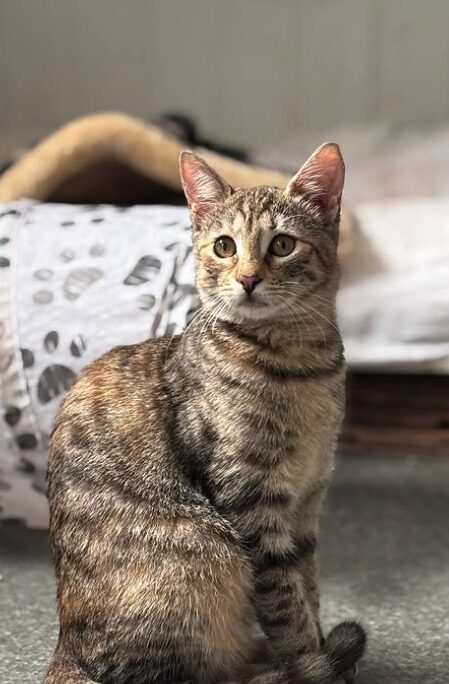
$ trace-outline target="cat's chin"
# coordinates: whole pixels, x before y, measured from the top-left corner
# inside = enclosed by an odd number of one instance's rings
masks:
[[[224,321],[240,323],[249,322],[268,322],[274,319],[278,318],[279,312],[273,305],[260,299],[246,299],[240,298],[236,301],[228,302],[228,306],[225,311],[220,312],[218,318]]]
[[[271,307],[267,306],[260,306],[252,304],[245,304],[237,306],[234,310],[235,318],[238,318],[242,320],[259,320],[257,321],[266,320],[272,318],[273,314]]]
[[[276,317],[276,310],[269,304],[250,300],[246,302],[240,302],[234,305],[234,306],[229,314],[229,320],[240,321],[238,322],[251,321],[269,321]]]

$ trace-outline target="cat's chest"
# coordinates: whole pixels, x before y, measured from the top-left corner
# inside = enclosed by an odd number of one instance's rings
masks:
[[[315,381],[265,383],[254,389],[243,391],[238,395],[224,391],[217,400],[219,405],[217,419],[223,430],[232,431],[235,436],[251,435],[251,439],[265,439],[277,441],[279,438],[292,439],[296,436],[305,439],[323,427],[341,411],[342,402],[339,383],[334,383],[327,381],[313,380]]]
[[[339,385],[316,381],[312,383],[290,384],[263,387],[256,395],[250,393],[246,396],[242,393],[239,400],[230,393],[217,400],[220,406],[215,422],[217,438],[210,463],[210,475],[221,488],[236,487],[246,490],[257,489],[273,493],[284,492],[292,495],[292,501],[308,490],[313,483],[325,476],[332,466],[333,445],[341,420],[341,400],[337,399]]]

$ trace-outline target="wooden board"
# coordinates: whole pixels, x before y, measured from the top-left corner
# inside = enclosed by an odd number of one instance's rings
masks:
[[[347,388],[347,411],[341,442],[342,450],[356,453],[449,455],[449,376],[411,375],[389,375],[359,374],[349,374]]]

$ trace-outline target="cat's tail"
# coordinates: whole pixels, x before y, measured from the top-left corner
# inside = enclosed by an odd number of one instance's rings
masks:
[[[86,673],[67,655],[58,647],[55,652],[51,661],[45,678],[43,684],[98,684],[90,679]]]
[[[320,651],[300,656],[293,665],[282,664],[259,674],[250,677],[248,684],[335,684],[345,679],[354,669],[358,660],[362,657],[366,644],[366,633],[358,623],[349,621],[338,624],[329,634]]]
[[[319,652],[305,654],[299,657],[294,665],[280,664],[246,679],[246,684],[335,684],[343,679],[345,674],[351,671],[364,653],[366,642],[366,635],[362,627],[357,622],[342,622],[331,631]],[[91,680],[88,676],[62,649],[58,647],[51,662],[43,684],[99,684]]]

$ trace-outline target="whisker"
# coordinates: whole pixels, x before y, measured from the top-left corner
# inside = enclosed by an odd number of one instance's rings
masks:
[[[310,321],[319,328],[322,338],[326,342],[327,336],[322,324],[317,320],[317,316],[321,318],[337,332],[339,332],[338,329],[334,323],[322,313],[317,310],[307,302],[300,302],[296,300],[294,307],[296,309],[302,314],[302,323],[307,326],[308,332],[311,337],[313,336],[307,323],[307,318],[303,317],[307,315]],[[276,291],[279,293],[292,295],[292,291],[284,286],[277,286]]]

